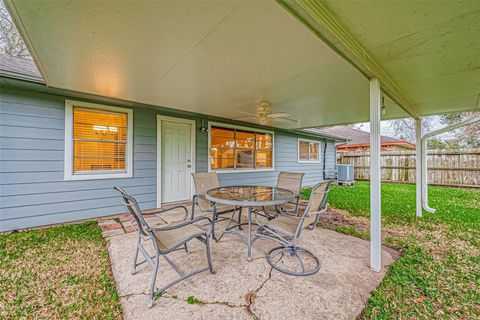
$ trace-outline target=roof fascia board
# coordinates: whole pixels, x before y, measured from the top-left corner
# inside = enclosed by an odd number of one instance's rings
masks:
[[[43,79],[33,76],[25,74],[13,72],[11,72],[4,70],[0,70],[0,77],[5,77],[9,78],[22,80],[32,82],[44,84],[44,83]]]
[[[16,27],[30,54],[32,56],[33,60],[37,67],[43,79],[43,81],[47,87],[49,82],[44,68],[39,59],[35,49],[25,29],[21,19],[14,4],[13,0],[3,0],[6,8],[10,15],[14,24]]]
[[[327,45],[344,59],[350,63],[364,75],[367,79],[376,78],[380,80],[382,87],[382,91],[401,107],[401,108],[415,119],[419,119],[419,114],[403,94],[398,86],[390,77],[374,60],[367,52],[349,33],[337,20],[335,16],[327,7],[323,2],[313,0],[276,0],[279,4],[308,28]]]

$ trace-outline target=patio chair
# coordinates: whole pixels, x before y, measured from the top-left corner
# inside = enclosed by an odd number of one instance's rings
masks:
[[[229,219],[231,222],[237,210],[239,213],[238,221],[240,230],[241,228],[241,208],[220,204],[214,204],[206,198],[206,194],[209,190],[220,187],[218,176],[216,172],[206,172],[202,173],[192,173],[195,187],[195,194],[192,200],[192,206],[191,219],[194,219],[195,209],[197,205],[201,212],[206,212],[212,214],[213,227],[212,232],[212,239],[216,240],[214,223],[218,221],[218,216],[227,213],[232,213],[231,217],[222,219],[223,220]]]
[[[262,208],[264,213],[266,217],[270,219],[276,216],[281,212],[283,213],[294,214],[298,211],[302,185],[304,174],[305,173],[289,172],[281,171],[278,176],[276,187],[286,189],[292,191],[295,195],[294,201],[289,202],[280,206],[266,206]]]
[[[190,220],[186,220],[188,216],[188,210],[183,206],[178,206],[161,209],[154,211],[149,210],[148,214],[154,214],[161,213],[177,209],[182,209],[185,211],[185,221],[177,224],[153,228],[149,226],[143,215],[135,198],[130,195],[121,187],[114,186],[114,189],[118,191],[122,194],[122,202],[128,209],[135,219],[133,225],[136,230],[138,235],[138,239],[134,257],[132,274],[136,274],[136,268],[147,261],[153,272],[150,287],[149,299],[150,297],[149,307],[152,307],[156,296],[177,283],[201,272],[209,271],[213,274],[215,273],[212,262],[210,249],[209,238],[211,234],[213,225],[211,221],[208,217],[200,217]],[[167,255],[172,252],[185,249],[187,252],[187,243],[193,239],[197,239],[205,244],[208,267],[202,268],[187,274],[184,273]],[[176,279],[158,290],[155,290],[155,284],[157,276],[160,256],[164,258],[178,274],[179,278]],[[210,225],[206,232],[193,224],[197,221],[207,220]],[[153,245],[153,256],[150,256],[143,244],[150,240]],[[141,252],[145,260],[138,262],[138,252]]]
[[[317,223],[321,214],[327,210],[326,198],[330,189],[330,181],[326,181],[317,184],[313,187],[309,201],[303,214],[297,216],[289,214],[280,213],[276,218],[266,221],[264,225],[259,225],[256,234],[257,237],[265,237],[276,241],[283,244],[279,247],[274,248],[267,253],[267,262],[275,269],[286,274],[298,276],[305,276],[314,274],[320,270],[320,263],[317,257],[307,249],[302,247],[297,246],[297,242],[304,228],[313,229]],[[298,263],[292,265],[297,265],[300,267],[294,268],[282,261],[285,256],[295,257]],[[311,267],[307,268],[306,262],[309,258]],[[301,255],[306,257],[302,259]]]

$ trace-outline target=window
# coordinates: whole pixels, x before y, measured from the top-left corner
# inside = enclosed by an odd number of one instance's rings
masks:
[[[132,164],[133,110],[129,109],[66,100],[65,133],[65,180],[102,179],[132,177]]]
[[[313,141],[309,140],[299,139],[298,142],[298,162],[303,163],[301,162],[319,163],[321,162],[320,157],[320,142],[318,141]]]
[[[273,133],[265,131],[216,125],[211,125],[209,132],[210,146],[210,170],[269,170],[273,169]]]

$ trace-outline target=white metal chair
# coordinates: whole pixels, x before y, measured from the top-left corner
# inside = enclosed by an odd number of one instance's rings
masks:
[[[220,204],[214,204],[206,198],[206,194],[209,190],[221,187],[220,186],[218,176],[216,172],[206,172],[202,173],[192,173],[195,187],[195,194],[192,200],[192,206],[191,219],[194,219],[195,209],[197,206],[201,212],[211,213],[213,224],[215,224],[218,220],[219,215],[228,213],[232,213],[231,218],[224,218],[220,220],[230,219],[230,222],[237,211],[239,212],[238,221],[240,230],[241,228],[241,208]],[[213,225],[212,234],[212,238],[216,241],[215,230],[215,226]]]
[[[318,222],[320,215],[328,209],[326,202],[327,196],[330,189],[330,180],[316,184],[312,189],[309,201],[303,214],[294,215],[287,213],[280,213],[275,218],[266,221],[263,225],[259,225],[256,234],[257,237],[265,237],[279,242],[282,245],[273,249],[267,254],[267,260],[274,269],[287,274],[299,276],[305,276],[313,274],[320,270],[320,263],[317,257],[307,249],[302,247],[297,246],[298,239],[301,235],[304,228],[313,229]],[[284,255],[296,258],[298,267],[294,269],[282,262]],[[304,260],[310,260],[312,265],[309,269]]]
[[[134,257],[132,274],[136,274],[136,268],[140,265],[146,262],[151,268],[153,273],[150,286],[150,291],[149,296],[150,300],[149,307],[153,306],[155,296],[160,294],[170,287],[183,280],[199,273],[209,270],[212,274],[215,273],[212,262],[209,242],[209,238],[212,232],[213,224],[209,218],[205,217],[200,217],[182,222],[177,224],[154,228],[150,227],[143,215],[135,198],[130,195],[121,187],[114,186],[114,189],[118,191],[122,194],[122,202],[128,209],[135,219],[133,224],[138,234],[138,239]],[[171,252],[185,249],[187,252],[187,243],[193,239],[197,239],[205,244],[208,267],[202,268],[187,274],[186,274],[171,260],[166,256]],[[160,257],[163,257],[178,274],[179,278],[159,289],[155,291],[155,284],[157,276]],[[188,210],[183,206],[177,206],[155,211],[149,210],[148,214],[156,214],[165,212],[176,209],[181,209],[185,211],[185,220],[188,216]],[[193,224],[202,220],[207,220],[210,224],[206,232]],[[143,244],[148,241],[152,241],[154,252],[153,257],[148,253]],[[138,253],[141,252],[145,260],[138,262]]]
[[[278,176],[276,187],[292,191],[294,193],[295,197],[294,201],[289,202],[280,206],[266,206],[262,208],[263,212],[267,218],[272,218],[276,216],[280,213],[296,214],[299,208],[299,201],[301,196],[302,190],[302,184],[304,173],[290,172],[281,171]]]

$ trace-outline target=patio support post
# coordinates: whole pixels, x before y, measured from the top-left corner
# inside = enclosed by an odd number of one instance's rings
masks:
[[[381,270],[381,184],[380,146],[381,102],[381,91],[379,79],[373,78],[370,81],[370,144],[370,266],[373,271],[380,272]]]
[[[416,121],[416,179],[416,216],[421,218],[423,213],[422,208],[422,188],[423,175],[422,171],[423,167],[422,160],[422,121],[419,117]]]

